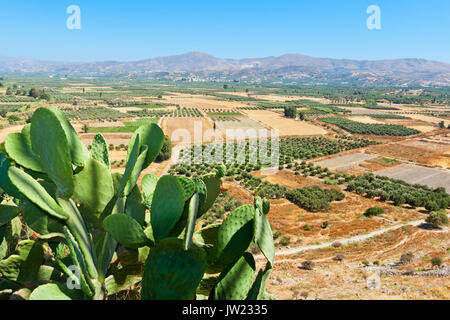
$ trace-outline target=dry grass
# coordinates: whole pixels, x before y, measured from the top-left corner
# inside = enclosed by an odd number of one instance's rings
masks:
[[[279,136],[310,136],[325,135],[327,131],[319,127],[304,121],[297,121],[293,119],[289,119],[280,114],[271,111],[261,110],[248,110],[244,111],[248,116],[250,118],[261,123],[266,127],[267,127],[279,130]]]

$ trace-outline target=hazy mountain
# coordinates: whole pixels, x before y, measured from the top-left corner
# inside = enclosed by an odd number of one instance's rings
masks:
[[[72,75],[127,74],[140,74],[144,75],[158,72],[200,74],[205,77],[209,76],[220,77],[224,76],[238,79],[283,80],[309,79],[311,81],[361,81],[367,83],[402,83],[428,85],[450,85],[450,64],[422,59],[402,59],[373,61],[340,59],[317,58],[296,54],[288,54],[277,57],[272,57],[249,59],[222,59],[203,53],[192,52],[180,55],[154,58],[138,61],[125,62],[111,61],[84,63],[41,61],[23,58],[12,58],[0,56],[0,72],[62,73]]]

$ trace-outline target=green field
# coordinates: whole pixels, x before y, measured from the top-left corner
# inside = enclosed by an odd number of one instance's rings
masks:
[[[89,127],[88,129],[88,133],[132,133],[138,128],[143,125],[148,124],[154,123],[157,124],[159,119],[160,118],[150,118],[148,119],[139,119],[135,121],[123,122],[124,126],[99,127]]]

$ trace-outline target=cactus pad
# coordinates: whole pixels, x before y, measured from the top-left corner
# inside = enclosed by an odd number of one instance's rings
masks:
[[[189,299],[195,292],[204,274],[206,266],[206,255],[203,249],[193,245],[186,251],[181,239],[168,238],[159,242],[155,247],[151,249],[147,260],[143,276],[142,289],[142,298],[145,300],[182,300]]]
[[[150,242],[139,223],[132,218],[124,214],[113,214],[104,219],[103,225],[106,231],[110,233],[113,238],[118,242],[123,245],[130,248],[138,248],[144,246]]]
[[[255,262],[253,256],[247,252],[236,262],[231,264],[226,267],[220,275],[217,283],[212,293],[214,300],[242,300],[246,298],[253,282],[255,271]]]
[[[177,223],[183,213],[185,203],[184,198],[184,193],[181,185],[178,179],[173,176],[164,176],[159,179],[153,197],[151,208],[151,224],[155,240],[158,241],[168,236],[170,232]]]
[[[234,210],[221,225],[218,231],[216,244],[214,248],[216,263],[222,265],[226,265],[234,261],[247,250],[253,238],[255,210],[252,205],[244,205]]]

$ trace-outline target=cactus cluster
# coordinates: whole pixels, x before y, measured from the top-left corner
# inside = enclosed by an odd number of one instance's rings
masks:
[[[144,125],[137,129],[130,141],[124,174],[111,173],[108,147],[103,135],[94,136],[90,153],[60,109],[52,107],[36,109],[29,124],[19,133],[9,134],[0,150],[0,190],[3,195],[0,205],[0,298],[40,300],[75,299],[105,299],[142,283],[140,295],[142,299],[251,299],[266,299],[270,297],[265,287],[274,261],[274,246],[271,228],[265,215],[269,212],[269,204],[256,197],[254,205],[238,207],[222,223],[200,228],[199,223],[219,194],[224,168],[200,178],[144,175],[140,187],[137,182],[142,173],[155,159],[163,146],[164,134],[156,124]],[[267,260],[266,268],[256,271],[254,256],[248,250],[252,243],[258,246]]]

